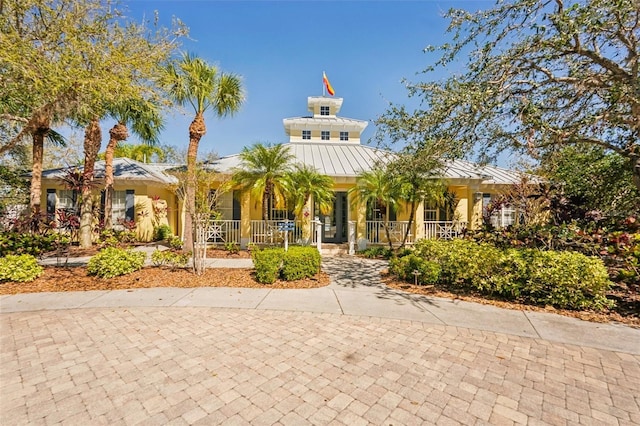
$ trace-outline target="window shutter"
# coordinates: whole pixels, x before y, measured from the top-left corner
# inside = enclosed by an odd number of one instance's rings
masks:
[[[56,190],[54,189],[47,189],[46,208],[46,212],[48,217],[52,217],[55,215],[56,203]]]
[[[131,221],[135,220],[135,190],[126,190],[125,207],[125,220]]]
[[[241,209],[240,196],[240,192],[238,191],[233,191],[233,220],[241,220]]]

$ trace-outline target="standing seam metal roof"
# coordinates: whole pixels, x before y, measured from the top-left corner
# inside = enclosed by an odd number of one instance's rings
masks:
[[[315,168],[319,173],[333,177],[355,177],[364,171],[370,170],[376,162],[386,163],[397,154],[390,151],[375,148],[357,143],[336,143],[293,142],[284,144],[294,157],[293,162],[297,164],[305,164]],[[494,166],[482,166],[463,160],[445,161],[443,177],[447,179],[466,179],[477,180],[484,184],[514,184],[520,182],[523,175],[528,177],[530,182],[540,182],[538,177]],[[233,169],[241,166],[241,161],[238,154],[224,157],[210,164],[210,167],[222,173],[231,173]]]

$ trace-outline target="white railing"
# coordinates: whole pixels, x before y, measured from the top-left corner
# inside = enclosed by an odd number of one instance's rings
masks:
[[[387,234],[385,227],[385,223],[389,230],[389,237],[392,243],[400,244],[402,241],[409,225],[408,221],[392,221],[388,222],[380,221],[366,221],[366,237],[370,244],[388,243]],[[413,232],[409,231],[406,242],[408,244],[412,244],[414,240]]]
[[[210,220],[203,230],[204,234],[204,237],[208,243],[217,244],[232,243],[240,244],[241,240],[240,220]]]
[[[462,236],[463,231],[467,228],[467,222],[453,221],[428,221],[424,223],[424,239],[450,239]]]
[[[300,221],[272,220],[267,221],[255,220],[251,220],[251,242],[260,245],[278,245],[283,243],[286,229],[287,239],[289,244],[304,244],[302,222]],[[315,243],[315,238],[312,225],[310,238],[312,239],[311,243]]]

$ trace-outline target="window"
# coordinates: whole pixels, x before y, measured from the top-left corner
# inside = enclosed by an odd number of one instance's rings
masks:
[[[305,140],[310,140],[311,138],[311,131],[309,130],[302,130],[302,139]]]
[[[502,205],[495,208],[491,207],[492,198],[491,194],[483,194],[483,215],[487,215],[490,211],[490,222],[493,227],[500,228],[510,226],[516,223],[516,210],[512,206],[506,205]]]
[[[240,201],[238,197],[239,194],[238,191],[230,191],[222,194],[216,201],[215,210],[219,213],[222,220],[240,220]]]
[[[330,110],[329,106],[320,106],[320,115],[323,116],[329,116],[330,114]]]
[[[268,203],[269,215],[269,220],[278,220],[293,219],[293,214],[287,210],[286,205],[277,205],[274,198],[273,193],[270,198]]]
[[[120,222],[124,221],[126,218],[127,205],[126,204],[126,191],[114,191],[112,203],[112,222],[115,226]]]
[[[321,140],[329,140],[330,138],[330,132],[328,131],[321,131]]]
[[[426,203],[424,209],[423,220],[426,222],[430,222],[437,221],[438,219],[438,211],[436,207],[432,205],[428,205]]]
[[[348,141],[349,139],[349,133],[345,131],[341,131],[340,134],[340,140],[343,141]]]
[[[68,212],[76,211],[77,196],[77,192],[72,190],[58,190],[58,200],[56,208],[64,210]]]
[[[373,221],[384,221],[386,216],[388,217],[388,221],[392,222],[397,220],[397,212],[389,207],[384,205],[377,202],[370,202],[367,207],[367,211],[366,220]]]

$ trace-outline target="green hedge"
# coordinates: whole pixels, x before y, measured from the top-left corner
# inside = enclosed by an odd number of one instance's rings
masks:
[[[102,278],[110,278],[131,273],[142,268],[146,257],[145,253],[111,247],[107,247],[91,258],[88,263],[87,268],[87,272],[91,275],[96,275]]]
[[[417,282],[422,285],[428,285],[437,283],[439,280],[441,272],[441,268],[439,264],[433,261],[427,260],[414,254],[409,254],[405,256],[392,258],[389,262],[389,268],[390,272],[396,275],[400,278],[409,282]],[[417,280],[414,272],[418,272]]]
[[[184,267],[188,264],[190,255],[180,252],[172,250],[162,250],[156,249],[151,255],[151,260],[154,266],[162,266],[167,265],[172,269],[180,267]]]
[[[33,255],[26,254],[20,255],[7,255],[6,257],[0,258],[0,281],[29,282],[34,280],[44,272],[43,268],[38,264],[36,259]]]
[[[313,277],[320,271],[321,263],[321,256],[317,249],[313,247],[305,247],[295,246],[293,247],[289,247],[288,251],[285,253],[282,265],[281,274],[282,278],[287,281],[291,281],[296,280]]]
[[[284,256],[284,249],[280,248],[267,248],[260,250],[255,250],[251,252],[252,258],[256,272],[256,278],[258,282],[266,284],[272,284],[279,276],[280,271]]]
[[[560,308],[575,309],[593,309],[600,310],[612,306],[613,302],[606,298],[606,292],[612,283],[608,279],[607,270],[600,259],[573,252],[543,251],[535,249],[513,249],[501,250],[489,244],[462,240],[443,241],[421,240],[416,243],[414,252],[417,257],[438,263],[441,267],[440,282],[449,287],[462,287],[474,289],[486,294],[498,295],[504,298],[533,304],[552,305]],[[394,272],[401,277],[402,261],[398,260],[394,265],[398,265]]]
[[[281,248],[269,248],[252,251],[252,257],[256,273],[256,280],[261,283],[270,284],[279,278],[289,281],[301,279],[314,276],[320,271],[321,259],[320,255],[316,248],[312,247],[304,247],[292,246],[286,252]]]

